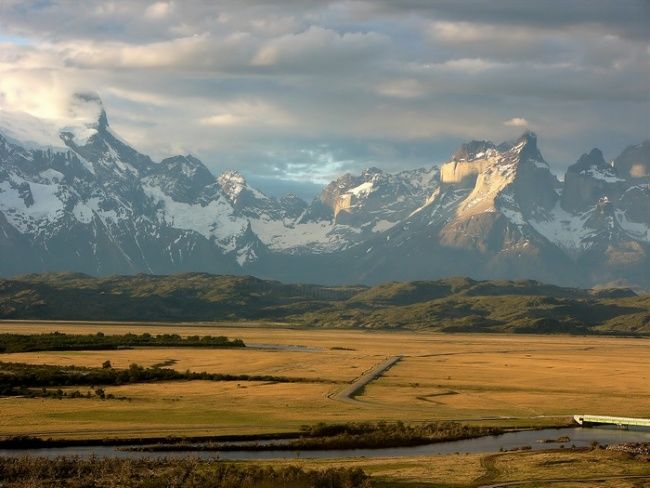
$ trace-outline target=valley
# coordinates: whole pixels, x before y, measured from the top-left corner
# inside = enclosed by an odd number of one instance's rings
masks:
[[[256,323],[144,324],[1,321],[0,334],[44,334],[56,331],[62,334],[102,334],[107,338],[125,333],[158,335],[173,332],[183,338],[207,335],[240,339],[247,347],[192,348],[147,346],[113,350],[78,350],[1,353],[2,362],[99,368],[106,360],[118,371],[136,363],[144,368],[163,367],[182,372],[202,372],[232,375],[271,375],[279,378],[273,382],[237,379],[226,381],[183,380],[101,386],[112,399],[88,398],[2,397],[0,431],[4,439],[24,436],[84,443],[155,439],[207,438],[217,436],[293,435],[316,420],[329,424],[400,422],[416,426],[438,421],[495,429],[544,428],[571,424],[571,415],[581,413],[650,417],[647,361],[650,345],[646,339],[594,337],[434,333],[283,328]],[[295,465],[311,469],[360,467],[371,476],[372,486],[394,486],[416,482],[423,486],[481,486],[500,481],[533,478],[564,479],[592,477],[650,476],[646,463],[624,458],[623,454],[586,447],[558,450],[559,444],[534,444],[545,451],[492,454],[438,454],[339,459],[311,459],[308,450],[298,458],[272,461],[274,469]],[[354,392],[353,402],[344,391],[356,380],[370,374],[373,378]],[[599,467],[597,471],[581,469],[596,461]],[[388,358],[401,358],[384,370]],[[579,435],[567,433],[567,437],[577,444]],[[541,432],[532,439],[546,439],[550,434]],[[305,378],[299,382],[284,382],[283,378]],[[467,463],[466,469],[458,471],[459,463]],[[87,388],[70,386],[63,391]],[[627,486],[624,478],[615,486]],[[571,471],[560,469],[570,463]],[[238,461],[244,467],[252,461]],[[257,466],[271,461],[255,461]]]
[[[324,0],[318,1],[0,0],[0,488],[650,488],[650,0]]]
[[[245,343],[300,345],[314,348],[314,352],[235,349],[146,348],[111,351],[75,351],[2,354],[4,362],[99,367],[107,359],[116,368],[128,368],[133,362],[145,367],[173,360],[171,368],[181,371],[313,378],[314,383],[283,383],[252,381],[205,382],[195,381],[125,385],[104,388],[107,393],[128,397],[129,401],[4,398],[2,431],[8,435],[29,434],[83,437],[93,436],[101,429],[107,436],[228,433],[258,433],[295,430],[317,418],[322,422],[395,420],[412,421],[439,420],[462,420],[497,426],[554,425],[577,413],[647,417],[650,398],[644,386],[648,382],[647,360],[650,346],[646,340],[555,336],[511,336],[315,330],[295,330],[232,326],[144,325],[39,323],[1,324],[0,330],[27,333],[51,331],[116,334],[128,330],[138,333],[165,333],[171,328],[184,335],[207,334],[241,338]],[[395,354],[403,358],[357,394],[354,402],[339,402],[333,394]],[[320,378],[334,383],[321,383]]]

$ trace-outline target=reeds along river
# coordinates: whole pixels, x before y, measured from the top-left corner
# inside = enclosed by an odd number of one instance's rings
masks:
[[[70,447],[60,448],[26,449],[12,449],[0,450],[0,456],[38,456],[53,457],[60,456],[144,458],[173,457],[197,457],[205,459],[216,458],[227,460],[251,460],[309,458],[325,459],[330,458],[379,457],[406,457],[428,455],[460,453],[480,453],[523,448],[534,450],[577,447],[588,447],[594,442],[608,444],[650,442],[650,429],[627,430],[607,427],[597,428],[587,428],[577,427],[571,428],[511,432],[497,436],[489,436],[466,440],[442,442],[412,447],[336,450],[285,451],[277,450],[253,451],[173,451],[157,452],[125,451],[123,445],[120,449],[109,446]]]

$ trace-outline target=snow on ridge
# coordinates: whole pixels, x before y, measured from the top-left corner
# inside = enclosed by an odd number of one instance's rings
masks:
[[[301,248],[308,248],[313,252],[331,252],[345,248],[349,243],[345,238],[346,233],[357,233],[361,230],[339,224],[333,224],[330,220],[292,224],[286,223],[281,220],[275,220],[267,218],[250,219],[251,228],[261,241],[271,249],[278,251],[294,252]]]
[[[64,175],[62,173],[51,168],[47,169],[39,173],[39,177],[51,183],[60,183],[64,179]]]
[[[650,242],[650,228],[647,224],[635,222],[628,220],[625,211],[617,209],[615,211],[615,215],[618,223],[623,230],[634,239]]]
[[[372,228],[372,232],[379,233],[384,232],[390,229],[395,226],[398,222],[394,222],[384,219],[375,222]]]
[[[60,136],[59,130],[55,122],[38,118],[23,112],[14,112],[0,109],[0,132],[11,142],[21,146],[27,149],[38,149],[42,150],[50,148],[63,149],[67,149]]]
[[[593,178],[610,183],[625,182],[626,180],[615,175],[611,171],[604,171],[592,165],[588,170],[585,170],[580,173]]]
[[[238,198],[244,190],[250,191],[257,200],[267,200],[270,198],[261,192],[249,186],[245,178],[237,171],[230,170],[222,173],[217,179],[218,184],[230,199],[232,202],[236,202]]]
[[[0,182],[0,210],[14,227],[22,233],[33,233],[39,231],[43,222],[52,223],[60,219],[64,213],[64,204],[59,195],[61,191],[61,186],[57,184],[43,184],[25,180],[17,176],[13,176],[10,181]],[[28,189],[33,201],[26,198],[27,194],[23,189],[23,196],[18,186]]]
[[[593,234],[593,230],[586,226],[586,222],[589,217],[589,212],[575,215],[568,212],[561,208],[559,200],[555,206],[549,213],[548,219],[532,219],[528,222],[536,231],[569,254],[575,255],[589,247],[586,239]]]
[[[246,245],[236,251],[236,260],[241,267],[248,263],[256,261],[258,257],[255,251],[250,243],[247,243]]]
[[[90,125],[65,125],[59,133],[69,135],[71,141],[77,146],[82,147],[88,144],[91,137],[97,134],[97,128]]]
[[[350,193],[354,195],[355,197],[359,198],[363,196],[367,195],[375,190],[375,188],[372,181],[368,181],[363,183],[356,187],[350,189],[345,192]]]
[[[158,204],[158,216],[162,222],[176,229],[195,231],[208,239],[217,241],[225,251],[234,251],[236,246],[235,238],[242,235],[246,231],[248,223],[247,219],[234,216],[232,206],[222,199],[212,200],[206,205],[177,202],[163,192],[160,188],[148,185],[143,185],[144,193]]]

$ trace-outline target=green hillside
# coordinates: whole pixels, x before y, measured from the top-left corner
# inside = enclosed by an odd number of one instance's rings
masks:
[[[637,294],[626,288],[591,290],[558,287],[531,281],[477,281],[466,278],[451,278],[434,281],[394,282],[371,287],[288,284],[245,276],[224,276],[195,273],[166,276],[141,275],[100,278],[68,273],[53,273],[0,280],[0,319],[132,321],[183,321],[264,320],[285,322],[298,326],[338,328],[424,329],[446,332],[482,332],[612,334],[650,335],[650,296]]]

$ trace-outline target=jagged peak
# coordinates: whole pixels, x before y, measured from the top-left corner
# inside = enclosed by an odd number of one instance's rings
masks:
[[[68,118],[67,125],[60,130],[60,138],[68,145],[81,147],[90,143],[92,137],[99,133],[107,134],[108,133],[120,142],[126,144],[110,132],[108,118],[101,99],[98,94],[91,92],[80,92],[72,94],[68,108]]]
[[[463,143],[457,151],[452,156],[452,161],[470,161],[489,156],[497,148],[493,142],[485,140],[473,140],[467,143]]]
[[[184,163],[193,166],[204,166],[202,162],[197,158],[189,154],[187,155],[177,155],[166,158],[161,161],[161,164],[165,164],[167,165]]]
[[[570,166],[567,170],[569,172],[578,173],[589,170],[591,168],[605,169],[613,171],[613,169],[605,160],[602,152],[598,148],[594,148],[588,153],[582,154],[576,163]]]
[[[229,184],[234,185],[247,186],[247,182],[245,178],[241,174],[238,170],[228,170],[221,173],[218,178],[219,185],[225,185]]]
[[[518,156],[518,162],[528,161],[532,161],[536,163],[539,163],[544,166],[548,166],[548,165],[543,158],[537,146],[537,136],[534,132],[527,130],[515,141],[508,150],[503,152],[508,152],[514,155]],[[510,143],[504,143],[499,146],[500,150]]]
[[[650,177],[650,139],[646,139],[642,143],[635,145],[626,147],[620,155],[613,160],[613,165],[617,171],[622,177],[634,179],[638,178],[642,178],[646,179]]]
[[[523,142],[527,144],[532,144],[536,145],[537,143],[537,136],[535,132],[529,130],[525,130],[522,134],[517,140],[517,144]]]
[[[270,198],[261,192],[249,186],[244,176],[236,170],[229,170],[222,173],[217,179],[217,184],[226,195],[232,203],[238,203],[240,196],[244,193],[250,197],[260,200],[267,200]]]
[[[383,170],[380,169],[376,167],[367,167],[369,168],[364,168],[361,172],[361,176],[365,179],[371,178],[379,174],[384,174]]]
[[[163,167],[165,171],[170,171],[176,174],[180,173],[181,174],[188,178],[195,178],[202,179],[206,181],[215,179],[214,178],[206,166],[197,158],[189,154],[187,155],[177,155],[164,159],[160,163],[161,170]]]
[[[108,119],[103,103],[99,95],[94,92],[77,92],[72,95],[69,107],[69,113],[72,119],[86,125],[87,127],[99,130],[104,130],[109,126]]]

